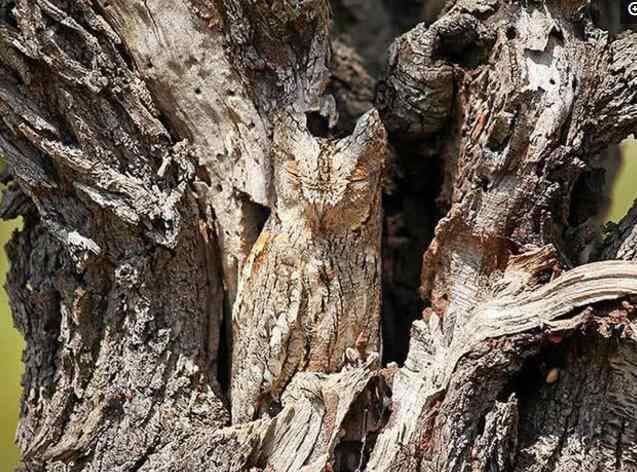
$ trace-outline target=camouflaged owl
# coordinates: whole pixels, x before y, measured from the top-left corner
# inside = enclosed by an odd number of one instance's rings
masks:
[[[231,382],[232,418],[234,423],[254,420],[274,405],[295,373],[300,371],[333,372],[340,369],[346,349],[365,338],[370,350],[379,350],[380,310],[381,176],[386,148],[386,132],[375,109],[360,118],[351,136],[337,140],[316,138],[307,130],[305,114],[281,113],[275,120],[273,155],[275,201],[272,212],[245,265],[239,284],[238,296],[233,311],[233,346]]]

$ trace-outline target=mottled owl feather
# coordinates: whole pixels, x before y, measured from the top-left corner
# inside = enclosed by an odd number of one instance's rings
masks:
[[[283,113],[276,117],[273,150],[275,203],[271,214],[244,267],[233,312],[233,367],[231,383],[232,418],[235,423],[253,420],[276,402],[295,373],[301,371],[333,372],[340,369],[346,348],[354,346],[357,339],[366,339],[370,350],[379,350],[381,197],[380,182],[386,146],[386,134],[377,112],[372,111],[360,118],[352,135],[340,140],[319,139],[311,135],[306,127],[305,116]]]

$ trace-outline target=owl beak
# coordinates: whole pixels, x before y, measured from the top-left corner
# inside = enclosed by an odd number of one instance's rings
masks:
[[[315,212],[319,219],[320,220],[324,214],[326,205],[322,202],[317,202],[315,205]]]
[[[325,206],[322,202],[313,202],[306,207],[306,213],[311,225],[314,230],[319,231],[322,229],[322,219],[324,214]]]

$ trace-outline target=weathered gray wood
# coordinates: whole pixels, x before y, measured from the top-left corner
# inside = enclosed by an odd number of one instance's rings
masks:
[[[413,327],[409,357],[394,379],[393,414],[379,438],[368,465],[368,470],[511,470],[595,470],[608,452],[606,442],[599,443],[587,464],[575,459],[575,452],[540,445],[556,434],[575,439],[581,430],[567,430],[567,423],[544,422],[547,428],[533,434],[538,446],[531,444],[527,433],[524,454],[506,455],[497,444],[517,445],[519,432],[504,425],[521,423],[518,430],[528,432],[536,420],[525,404],[502,410],[499,405],[507,399],[517,406],[519,394],[512,382],[537,382],[533,379],[514,380],[526,374],[524,359],[542,358],[546,332],[572,333],[587,326],[602,336],[623,336],[622,357],[632,359],[632,323],[621,317],[600,323],[591,307],[605,297],[619,299],[634,292],[634,264],[602,263],[582,266],[557,277],[562,270],[587,261],[596,253],[585,225],[569,230],[570,206],[559,202],[580,198],[572,189],[578,176],[602,147],[627,135],[635,127],[632,92],[612,88],[634,80],[633,66],[623,62],[637,42],[631,34],[611,42],[602,32],[577,32],[577,6],[547,2],[542,6],[506,6],[493,2],[464,2],[464,8],[481,16],[455,15],[455,31],[466,31],[451,62],[439,53],[435,63],[427,52],[437,27],[416,29],[397,41],[395,63],[410,68],[406,77],[423,88],[422,96],[405,78],[404,67],[389,68],[386,83],[407,91],[382,99],[390,130],[395,116],[403,121],[393,132],[421,138],[432,130],[422,126],[430,108],[457,110],[451,116],[442,199],[450,209],[439,225],[423,262],[423,286],[433,305]],[[459,76],[453,103],[441,107],[441,94],[427,94],[431,71],[446,69]],[[500,439],[494,438],[487,424],[497,410],[504,414]],[[617,402],[609,393],[608,402],[625,412],[618,416],[626,425],[632,421],[624,399]],[[560,398],[574,398],[577,381],[568,378]],[[633,449],[625,445],[615,464],[631,464]],[[597,407],[594,419],[605,426],[613,415]],[[542,405],[543,377],[535,392],[524,393]],[[535,254],[535,263],[516,268],[515,259]],[[454,8],[437,24],[454,25]],[[411,93],[422,101],[416,106],[402,100]],[[591,87],[600,70],[607,84]],[[611,346],[603,346],[599,355],[613,357]],[[484,441],[490,441],[491,457],[484,457]],[[590,353],[598,343],[594,334],[588,340]],[[618,368],[617,379],[626,379],[626,370]],[[610,392],[620,387],[614,381],[607,384]],[[462,60],[479,62],[468,69]],[[545,279],[558,277],[545,287]],[[633,360],[621,361],[625,369]],[[552,337],[559,343],[563,334]]]

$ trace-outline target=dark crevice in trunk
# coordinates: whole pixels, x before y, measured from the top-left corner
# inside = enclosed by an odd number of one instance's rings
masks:
[[[417,22],[423,17],[423,8],[429,7],[432,8],[442,3],[442,0],[403,0],[398,2],[394,0],[382,0],[382,3],[387,11],[389,12],[392,22],[400,31],[405,32],[414,27]]]
[[[314,137],[325,138],[329,137],[330,131],[329,120],[319,112],[306,112],[307,126],[308,130]]]
[[[384,212],[383,253],[383,363],[396,362],[402,365],[407,355],[412,322],[421,317],[425,302],[419,294],[422,259],[424,252],[432,240],[434,228],[442,215],[435,202],[440,192],[442,180],[440,163],[431,150],[433,146],[429,143],[418,146],[411,144],[397,143],[397,155],[394,172],[394,186],[385,193],[383,202]]]
[[[608,31],[611,33],[617,33],[629,29],[635,29],[635,25],[623,25],[621,22],[621,14],[622,2],[610,2],[607,0],[593,0],[593,1],[590,7],[590,15],[595,25],[600,28]]]
[[[621,161],[621,154],[618,146],[612,146],[588,160],[587,166],[576,179],[571,190],[567,225],[564,232],[564,250],[573,265],[583,264],[596,258],[602,244],[602,227],[606,221],[611,202],[611,192],[618,173]]]
[[[606,184],[605,169],[601,168],[590,168],[583,172],[578,178],[574,185],[571,197],[571,202],[569,216],[569,225],[576,226],[580,225],[590,218],[598,218],[601,214],[602,209],[607,206]]]
[[[499,397],[500,401],[504,401],[513,393],[515,393],[520,403],[521,410],[526,406],[528,402],[535,401],[540,391],[545,385],[555,383],[555,375],[559,376],[559,369],[563,368],[570,343],[557,335],[554,335],[549,337],[545,343],[539,347],[537,352],[533,352],[523,361],[522,366],[519,370],[511,379],[509,384],[501,393]]]
[[[223,392],[227,394],[230,387],[233,341],[232,330],[232,307],[228,302],[228,293],[224,293],[224,302],[223,315],[220,327],[220,339],[217,359],[218,363],[217,368],[216,378]],[[271,213],[271,209],[265,206],[256,203],[250,200],[248,195],[239,192],[238,194],[243,203],[247,219],[246,226],[250,223],[255,226],[250,231],[255,240],[262,231]],[[221,268],[219,271],[221,275]]]
[[[271,213],[271,209],[265,206],[250,201],[246,204],[250,205],[251,209],[249,213],[253,218],[254,222],[256,226],[256,234],[260,234],[266,223]]]
[[[360,394],[347,414],[342,427],[343,438],[336,446],[334,450],[334,472],[357,472],[366,470],[369,459],[377,440],[378,436],[389,420],[390,411],[385,407],[385,403],[391,396],[391,391],[384,381],[379,378],[366,390]]]
[[[18,26],[16,17],[13,10],[16,6],[16,2],[12,0],[7,1],[0,2],[0,19],[5,22],[10,26],[15,28]]]
[[[334,19],[334,32],[343,42],[352,47],[363,57],[366,66],[373,77],[378,77],[383,69],[388,48],[395,38],[408,31],[423,19],[423,0],[403,0],[398,2],[385,0],[331,0],[331,5]],[[440,0],[431,0],[435,2]]]
[[[232,332],[231,317],[231,313],[228,315],[224,314],[221,321],[220,331],[221,335],[217,357],[218,362],[217,371],[217,380],[221,388],[224,393],[228,392],[230,386],[231,362],[231,348],[232,346],[231,337],[227,334]]]

